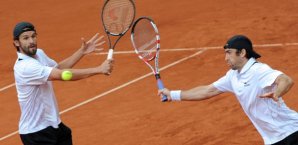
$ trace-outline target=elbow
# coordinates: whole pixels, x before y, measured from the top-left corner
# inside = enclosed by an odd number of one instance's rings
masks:
[[[290,89],[294,84],[294,83],[293,79],[287,76],[285,80],[287,84],[289,87]]]
[[[294,84],[294,81],[290,78],[289,77],[289,81],[288,81],[291,88]]]

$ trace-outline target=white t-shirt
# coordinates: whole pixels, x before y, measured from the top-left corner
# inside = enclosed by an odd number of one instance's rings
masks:
[[[274,70],[267,65],[256,61],[253,57],[244,66],[240,73],[236,70],[229,70],[226,75],[221,78],[212,84],[222,92],[231,92],[235,94],[241,105],[244,111],[247,115],[263,138],[265,144],[272,144],[282,140],[294,132],[298,131],[298,113],[288,108],[284,102],[281,97],[279,98],[280,106],[273,99],[269,98],[260,98],[259,96],[269,92],[273,92],[276,86],[274,82],[278,76],[282,74],[280,71]]]
[[[30,57],[21,53],[17,53],[18,57],[14,66],[14,73],[18,99],[21,111],[21,115],[19,123],[19,133],[24,134],[33,133],[41,130],[49,126],[53,126],[54,128],[58,128],[58,125],[61,121],[59,115],[58,107],[52,84],[52,82],[47,80],[53,68],[57,66],[56,62],[48,57],[41,49],[37,49],[36,58]]]

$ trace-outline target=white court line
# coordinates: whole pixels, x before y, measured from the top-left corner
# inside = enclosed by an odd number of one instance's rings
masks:
[[[0,88],[0,92],[5,90],[11,87],[15,86],[15,83],[8,85],[2,88]]]
[[[127,86],[143,79],[149,76],[153,75],[153,72],[149,73],[148,73],[142,76],[130,81],[123,84],[110,90],[100,94],[87,100],[82,102],[78,104],[68,108],[60,112],[60,114],[63,114],[70,111],[75,109],[79,107],[95,100],[106,95],[121,89]],[[203,49],[191,55],[178,60],[165,66],[161,68],[160,67],[160,71],[164,70],[168,68],[178,64],[191,58],[203,53],[206,49]],[[10,137],[14,135],[18,134],[18,130],[0,138],[0,142],[1,141]]]
[[[298,43],[285,43],[286,46],[297,46],[298,44]]]
[[[168,49],[161,49],[159,50],[165,52],[178,51],[195,51],[203,49],[214,49],[223,48],[221,47],[202,47],[198,48],[184,48]],[[114,51],[113,55],[114,54],[131,54],[136,52],[134,51]],[[13,83],[4,87],[0,88],[0,92],[1,92],[14,86],[15,86],[15,83]],[[93,53],[93,55],[105,55],[109,54],[106,52],[102,52],[104,53]]]
[[[14,131],[16,132],[13,132],[1,138],[0,137],[0,141],[1,141],[10,137],[14,135],[18,134],[18,131]]]
[[[160,49],[160,51],[167,52],[184,51],[194,51],[204,49],[220,49],[224,47],[222,46],[216,46],[212,47],[207,47],[191,48],[183,48],[167,49]],[[274,44],[269,44],[253,45],[256,47],[263,47],[261,48],[269,47],[273,47],[290,46],[298,46],[298,43],[276,43]],[[115,51],[114,54],[130,54],[135,53],[135,51]],[[9,88],[14,86],[15,85],[14,83],[9,85],[8,85],[2,88],[0,88],[0,92],[5,90]],[[107,52],[103,52],[101,53],[93,53],[93,55],[107,55]]]
[[[221,49],[224,47],[222,46],[215,46],[211,47],[206,47],[190,48],[183,48],[167,49],[160,49],[160,51],[167,52],[184,51],[194,51],[204,49]],[[290,46],[298,46],[298,43],[278,43],[274,44],[268,44],[254,45],[254,47],[273,47]],[[130,54],[135,53],[135,51],[115,51],[114,54]],[[99,53],[92,53],[95,55],[105,55],[109,53],[106,52],[103,52]]]
[[[221,47],[217,46],[219,47],[207,47],[191,48],[183,48],[167,49],[160,49],[160,52],[168,52],[183,51],[195,51],[203,49],[214,49],[223,48]],[[114,54],[135,54],[135,51],[114,51]],[[99,53],[93,53],[93,55],[105,55],[109,53],[107,52],[103,52]]]

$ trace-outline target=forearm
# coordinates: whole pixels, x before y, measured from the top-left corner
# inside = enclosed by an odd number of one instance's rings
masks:
[[[87,69],[69,69],[69,71],[71,71],[73,76],[72,77],[71,81],[74,81],[82,79],[98,74],[102,74],[103,73],[97,70],[99,69],[93,68],[89,68]]]
[[[291,78],[285,75],[281,75],[276,81],[277,86],[274,92],[274,95],[276,98],[282,96],[288,92],[290,90],[294,83],[293,82]]]
[[[82,79],[98,74],[104,74],[104,72],[99,69],[95,67],[96,68],[79,69],[67,69],[68,72],[69,70],[71,76],[69,80],[70,81],[74,81]],[[55,69],[57,68],[53,69],[48,79],[49,80],[53,81],[54,80],[65,80],[62,77],[62,73],[66,70]]]
[[[63,69],[68,69],[73,67],[82,57],[83,55],[84,57],[82,50],[80,49],[78,50],[73,54],[69,57],[58,63],[58,67],[56,68]]]
[[[189,90],[183,91],[181,91],[181,100],[190,101],[195,101],[204,100],[209,98],[215,95],[213,90],[212,90],[211,86],[200,86]]]
[[[189,90],[184,91],[178,90],[172,90],[170,91],[169,89],[165,88],[161,90],[159,90],[158,95],[162,97],[162,95],[168,96],[167,97],[168,101],[198,101],[210,98],[220,94],[223,93],[212,85],[211,83],[210,85],[206,86],[199,86]]]

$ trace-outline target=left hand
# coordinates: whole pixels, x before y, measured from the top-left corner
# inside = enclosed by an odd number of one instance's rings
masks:
[[[82,44],[81,48],[82,52],[84,55],[87,54],[97,51],[95,52],[99,52],[103,50],[103,48],[98,48],[101,46],[106,42],[103,40],[104,36],[103,35],[99,37],[99,33],[96,33],[90,40],[86,42],[84,38],[81,38],[82,42]]]
[[[270,93],[266,93],[258,97],[263,98],[271,98],[276,102],[277,102],[280,107],[280,102],[278,97],[276,95],[275,96],[273,92],[268,92]]]

